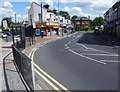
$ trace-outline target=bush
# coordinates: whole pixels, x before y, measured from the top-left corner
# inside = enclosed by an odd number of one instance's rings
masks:
[[[82,31],[82,27],[78,26],[75,26],[75,30],[78,31]]]
[[[75,31],[90,31],[94,29],[93,26],[88,27],[84,28],[80,26],[75,26]]]

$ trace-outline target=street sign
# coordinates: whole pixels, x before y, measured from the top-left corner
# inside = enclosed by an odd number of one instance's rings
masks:
[[[5,20],[3,20],[3,28],[6,28],[7,26],[7,21]]]
[[[36,23],[33,23],[33,28],[36,28]]]
[[[35,30],[36,36],[40,36],[40,29],[37,29]]]

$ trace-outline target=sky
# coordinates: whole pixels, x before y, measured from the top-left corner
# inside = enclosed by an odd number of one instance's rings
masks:
[[[31,5],[31,4],[33,1],[39,4],[42,2],[44,4],[49,4],[51,9],[57,9],[58,11],[58,1],[59,3],[59,10],[63,10],[68,12],[71,16],[72,17],[74,15],[80,16],[84,16],[86,17],[91,16],[89,17],[93,20],[96,17],[103,16],[104,13],[111,7],[112,7],[113,4],[119,0],[0,0],[0,23],[2,19],[2,18],[7,17],[11,17],[14,22],[15,20],[15,15],[16,13],[17,22],[20,21],[27,20],[28,18],[28,11]]]

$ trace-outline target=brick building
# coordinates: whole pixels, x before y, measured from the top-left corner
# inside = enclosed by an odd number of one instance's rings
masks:
[[[81,26],[79,27],[85,28],[90,27],[91,20],[89,19],[91,18],[83,17],[77,17],[74,21],[73,25],[74,23],[74,27],[77,26]]]

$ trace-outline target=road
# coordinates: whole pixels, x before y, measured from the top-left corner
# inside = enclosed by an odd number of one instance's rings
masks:
[[[56,83],[54,80],[52,81],[49,79],[53,84],[52,85],[56,85],[55,86],[62,90],[64,87],[68,89],[69,90],[117,90],[118,88],[118,49],[113,47],[107,46],[104,45],[97,36],[96,36],[91,32],[85,33],[87,32],[80,32],[78,33],[66,38],[53,41],[37,49],[34,55],[34,60],[35,64],[39,67],[46,73],[56,80],[56,81],[60,83],[56,84]],[[40,77],[36,76],[37,80],[40,80]],[[51,84],[49,82],[45,82],[46,84],[50,84],[50,86],[51,88]],[[41,70],[39,69],[35,67],[38,71]],[[40,75],[37,71],[36,73],[39,75]],[[45,74],[42,71],[43,75]],[[43,85],[45,85],[44,82]],[[54,87],[52,86],[53,88],[54,90]],[[62,85],[63,87],[60,86]]]

